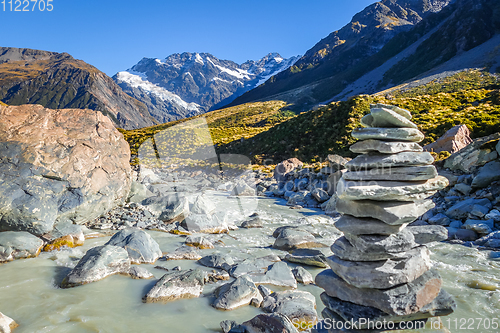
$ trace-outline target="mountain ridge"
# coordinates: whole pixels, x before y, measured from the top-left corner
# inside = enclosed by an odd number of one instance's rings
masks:
[[[81,60],[75,59],[67,53],[61,53],[30,49],[1,47],[0,52],[0,100],[9,105],[34,104],[40,104],[45,107],[54,109],[71,108],[87,108],[100,111],[113,120],[116,126],[131,129],[154,125],[156,122],[149,115],[145,106],[140,102],[128,96],[115,84],[113,80],[93,66]]]
[[[135,65],[126,71],[119,72],[112,77],[118,85],[128,94],[146,104],[151,115],[160,122],[167,122],[193,116],[217,109],[232,101],[236,97],[262,83],[274,74],[287,68],[299,58],[294,56],[286,60],[277,53],[270,53],[257,61],[249,60],[240,65],[232,61],[219,59],[209,53],[195,53],[185,52],[173,54],[164,59],[152,58],[144,58]]]

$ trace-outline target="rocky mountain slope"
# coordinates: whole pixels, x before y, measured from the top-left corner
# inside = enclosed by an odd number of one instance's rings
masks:
[[[0,52],[0,100],[10,105],[33,104],[39,104],[51,109],[74,108],[99,110],[113,120],[117,127],[131,129],[150,126],[156,123],[149,115],[145,105],[127,95],[115,84],[113,80],[96,68],[80,60],[75,59],[66,53],[59,53],[28,49],[1,47]]]
[[[361,93],[373,93],[382,89],[397,85],[437,68],[447,62],[489,41],[499,31],[500,11],[498,2],[493,0],[422,1],[384,0],[371,5],[353,17],[351,23],[329,35],[311,49],[289,69],[273,77],[263,85],[237,98],[231,105],[258,100],[283,100],[294,104],[297,110],[304,111],[319,103],[346,98]],[[492,65],[488,55],[479,64],[475,61],[474,66]],[[472,63],[463,61],[457,70],[471,67]],[[486,52],[498,53],[493,44]]]
[[[174,54],[164,59],[143,58],[140,62],[128,70],[117,73],[113,78],[118,85],[128,94],[146,104],[151,115],[158,121],[163,123],[197,115],[223,106],[242,94],[266,81],[271,76],[290,67],[299,57],[293,57],[286,60],[276,53],[271,53],[257,61],[248,61],[240,65],[228,60],[221,60],[208,53],[186,53]]]

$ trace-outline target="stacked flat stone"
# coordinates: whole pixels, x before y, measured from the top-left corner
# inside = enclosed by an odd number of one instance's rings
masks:
[[[425,320],[430,317],[450,314],[456,306],[451,296],[441,289],[442,278],[431,267],[430,253],[425,244],[419,244],[406,226],[434,206],[433,201],[427,198],[448,185],[447,179],[437,174],[433,157],[418,144],[425,138],[412,121],[410,112],[395,106],[379,104],[371,106],[371,113],[362,118],[362,128],[355,129],[352,134],[359,141],[350,147],[351,151],[362,154],[346,164],[347,170],[338,183],[336,209],[343,215],[335,225],[345,234],[330,247],[334,255],[326,259],[331,268],[317,275],[316,284],[325,290],[321,297],[326,307],[322,314],[325,319],[363,323],[364,320],[398,322],[412,320]],[[329,332],[341,332],[341,330],[329,330]]]

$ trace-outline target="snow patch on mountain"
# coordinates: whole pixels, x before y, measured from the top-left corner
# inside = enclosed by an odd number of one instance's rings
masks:
[[[221,60],[208,53],[190,53],[186,52],[181,54],[173,54],[164,59],[144,58],[130,69],[118,73],[113,77],[127,94],[143,102],[148,107],[149,113],[159,121],[175,120],[206,112],[213,109],[222,107],[247,91],[263,83],[276,74],[288,68],[298,60],[300,56],[285,59],[277,53],[270,53],[258,61],[249,60],[241,65],[229,60]],[[170,102],[168,103],[159,103],[158,99]]]
[[[148,81],[146,75],[140,72],[136,72],[132,70],[123,71],[116,74],[116,81],[119,83],[125,83],[134,88],[137,88],[148,94],[151,94],[160,99],[164,101],[168,101],[176,104],[191,112],[200,112],[200,105],[193,103],[188,103],[184,101],[181,97],[171,92]]]

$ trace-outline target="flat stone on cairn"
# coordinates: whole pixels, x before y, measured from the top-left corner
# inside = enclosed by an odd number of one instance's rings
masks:
[[[338,183],[336,209],[343,215],[336,223],[336,227],[345,234],[330,247],[334,255],[326,259],[330,268],[317,275],[315,283],[326,291],[321,297],[325,307],[324,316],[346,321],[358,321],[361,312],[372,321],[390,320],[398,322],[451,314],[456,307],[455,301],[441,287],[442,279],[432,267],[428,248],[415,240],[414,234],[406,226],[434,207],[433,201],[427,198],[448,185],[448,180],[438,175],[431,154],[424,152],[419,144],[425,137],[412,122],[410,112],[395,106],[378,104],[371,106],[371,112],[361,120],[362,128],[355,129],[352,134],[359,141],[351,147],[351,151],[363,154],[346,163],[347,170]]]

